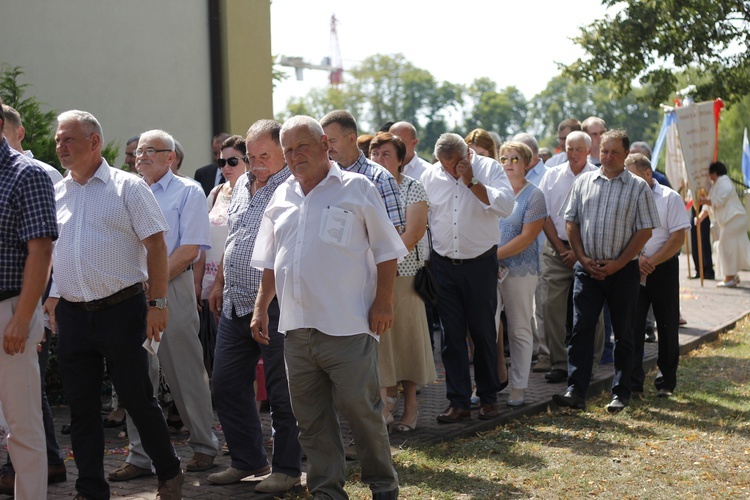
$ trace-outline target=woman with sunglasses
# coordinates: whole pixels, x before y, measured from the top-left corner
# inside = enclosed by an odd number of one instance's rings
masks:
[[[213,358],[217,328],[217,318],[209,312],[208,297],[216,277],[219,264],[222,258],[228,233],[228,209],[235,183],[247,169],[246,145],[244,137],[237,134],[226,139],[221,145],[220,156],[217,161],[226,182],[213,188],[207,198],[211,231],[212,248],[204,252],[205,262],[202,274],[198,264],[196,271],[196,292],[200,291],[199,310],[201,318],[200,337],[204,352],[204,361],[208,375],[212,374]]]
[[[512,407],[523,405],[531,366],[533,343],[531,320],[533,313],[533,300],[540,268],[537,238],[548,214],[543,192],[525,178],[526,169],[532,158],[532,153],[528,146],[520,142],[506,142],[500,148],[500,163],[504,169],[515,195],[514,209],[510,216],[500,220],[501,240],[496,253],[500,264],[498,287],[499,291],[498,314],[504,304],[507,320],[511,363],[509,379],[511,389],[507,404]]]

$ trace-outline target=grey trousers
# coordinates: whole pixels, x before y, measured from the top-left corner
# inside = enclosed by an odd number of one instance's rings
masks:
[[[156,393],[158,389],[158,370],[160,364],[163,371],[181,418],[190,432],[188,443],[194,451],[216,457],[219,447],[219,442],[212,430],[214,417],[208,378],[203,361],[202,349],[198,335],[199,325],[192,270],[182,273],[169,282],[167,298],[168,302],[168,326],[164,333],[158,352],[158,361],[150,355],[149,374]],[[142,468],[151,468],[151,461],[143,448],[137,429],[128,415],[127,428],[130,441],[130,451],[126,462]]]
[[[565,265],[560,255],[549,242],[545,242],[543,251],[542,278],[543,294],[545,298],[544,309],[544,335],[549,352],[552,369],[568,370],[567,343],[568,329],[567,324],[572,325],[572,316],[568,322],[569,309],[572,315],[571,291],[575,276],[574,271]],[[596,367],[604,349],[604,330],[603,315],[600,315],[595,331],[594,352],[594,368]]]
[[[344,488],[346,477],[345,457],[338,414],[345,417],[350,426],[361,465],[361,480],[369,485],[373,493],[391,491],[398,487],[398,478],[392,463],[387,427],[381,412],[383,405],[380,395],[380,384],[378,370],[378,341],[370,335],[332,336],[315,329],[298,329],[287,332],[285,340],[285,356],[292,406],[298,422],[300,444],[308,460],[307,482],[310,493],[317,498],[347,498]]]

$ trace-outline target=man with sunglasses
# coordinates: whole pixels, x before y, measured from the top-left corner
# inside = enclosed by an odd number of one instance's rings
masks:
[[[459,135],[448,133],[440,136],[433,151],[440,162],[423,174],[422,181],[430,199],[429,220],[434,246],[429,262],[439,284],[438,302],[443,330],[442,359],[445,367],[447,396],[450,402],[448,409],[437,417],[439,423],[452,423],[471,418],[471,404],[472,384],[466,339],[467,329],[474,343],[474,377],[481,405],[479,419],[492,419],[498,415],[496,404],[500,384],[497,369],[497,326],[495,322],[497,303],[497,280],[498,264],[496,252],[500,238],[499,219],[511,214],[514,204],[514,196],[506,175],[501,167],[495,160],[475,154]],[[504,157],[504,161],[519,161],[515,159]]]
[[[161,130],[151,130],[141,134],[136,153],[136,168],[150,187],[169,225],[169,230],[165,235],[168,257],[168,287],[166,299],[152,300],[149,305],[158,309],[168,308],[169,326],[164,332],[157,350],[158,364],[151,359],[150,373],[153,387],[158,389],[158,365],[162,368],[181,418],[190,431],[188,443],[193,450],[193,455],[186,468],[190,473],[211,468],[219,447],[218,439],[212,431],[213,415],[208,378],[204,365],[202,349],[198,335],[199,327],[193,272],[193,263],[197,258],[201,249],[207,249],[211,247],[208,213],[205,198],[197,183],[173,174],[169,166],[175,161],[174,142],[172,136]],[[143,447],[138,431],[129,416],[127,424],[131,447],[125,464],[109,473],[108,478],[113,481],[124,481],[151,474],[151,461]]]
[[[255,122],[248,131],[246,139],[246,158],[252,171],[237,179],[228,211],[229,231],[225,251],[209,299],[211,311],[221,318],[218,329],[213,370],[213,385],[216,408],[231,456],[231,466],[224,471],[209,475],[208,481],[215,484],[228,484],[238,482],[247,477],[272,474],[255,486],[255,492],[280,493],[290,490],[300,483],[302,455],[295,416],[292,411],[284,360],[284,337],[278,332],[279,310],[278,300],[272,300],[268,312],[270,318],[269,345],[261,345],[253,339],[250,330],[250,322],[263,271],[250,266],[250,262],[263,214],[276,189],[291,175],[284,158],[280,141],[281,123],[266,119]],[[269,466],[263,443],[262,427],[256,405],[253,384],[257,362],[262,354],[266,385],[274,429],[273,468]],[[230,158],[225,161],[230,167],[238,158]]]

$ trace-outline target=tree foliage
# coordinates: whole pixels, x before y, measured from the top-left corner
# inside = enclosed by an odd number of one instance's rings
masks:
[[[53,110],[43,111],[41,102],[34,96],[26,97],[26,91],[32,87],[29,83],[21,83],[21,78],[24,74],[22,67],[3,63],[0,67],[0,96],[5,104],[10,106],[17,110],[21,116],[25,132],[23,145],[26,150],[31,150],[36,158],[62,171],[56,152],[54,137],[57,112]],[[119,141],[111,140],[102,148],[102,155],[112,166],[119,153]]]
[[[750,93],[750,0],[603,0],[604,6],[621,9],[583,28],[575,41],[586,50],[587,56],[579,59],[565,69],[565,74],[588,82],[611,81],[619,96],[626,95],[636,80],[653,91],[643,96],[655,106],[666,101],[676,89],[677,73],[692,68],[711,76],[697,85],[696,100],[709,100],[719,97],[731,101],[738,100]]]

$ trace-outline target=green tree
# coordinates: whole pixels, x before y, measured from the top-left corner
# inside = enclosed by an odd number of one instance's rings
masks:
[[[21,67],[2,64],[0,68],[0,96],[5,104],[15,108],[21,116],[25,130],[25,137],[23,144],[26,149],[32,151],[36,158],[60,169],[59,161],[55,152],[55,147],[53,127],[56,117],[55,111],[42,111],[41,107],[42,103],[34,96],[24,97],[31,84],[19,82],[24,73]]]
[[[726,164],[728,169],[736,179],[742,179],[741,164],[743,133],[746,126],[750,131],[750,94],[740,101],[734,104],[723,111],[721,117],[719,124],[719,147],[718,160]]]
[[[36,158],[51,165],[62,171],[55,149],[55,142],[54,137],[57,112],[54,110],[42,111],[42,103],[34,96],[25,97],[27,90],[32,86],[27,83],[21,83],[20,78],[24,73],[21,66],[12,66],[4,62],[0,67],[0,96],[4,103],[16,109],[21,116],[25,131],[25,137],[23,143],[24,148],[31,150]],[[119,153],[120,146],[118,140],[111,140],[105,144],[102,150],[102,155],[112,166]]]
[[[750,93],[750,0],[602,0],[604,6],[621,9],[581,29],[581,33],[575,40],[588,54],[564,69],[566,75],[592,82],[611,80],[619,96],[626,95],[636,80],[654,90],[645,96],[654,106],[666,101],[676,88],[677,73],[692,67],[711,77],[698,84],[695,95],[696,101],[708,100],[719,96],[732,102]]]
[[[497,92],[495,82],[486,77],[482,77],[472,82],[467,89],[467,93],[473,105],[470,111],[466,114],[464,126],[467,132],[476,128],[480,128],[490,131],[495,131],[502,137],[509,137],[522,130],[527,114],[527,101],[521,92],[514,85]]]
[[[567,118],[574,118],[581,121],[590,116],[600,117],[606,122],[609,129],[620,128],[627,130],[631,140],[645,140],[653,144],[661,119],[661,111],[647,104],[648,89],[637,88],[631,90],[623,96],[619,96],[610,82],[604,81],[591,84],[580,81],[576,82],[562,74],[552,79],[544,90],[529,101],[529,113],[527,119],[527,128],[535,133],[541,145],[553,147],[557,144],[557,124]]]

